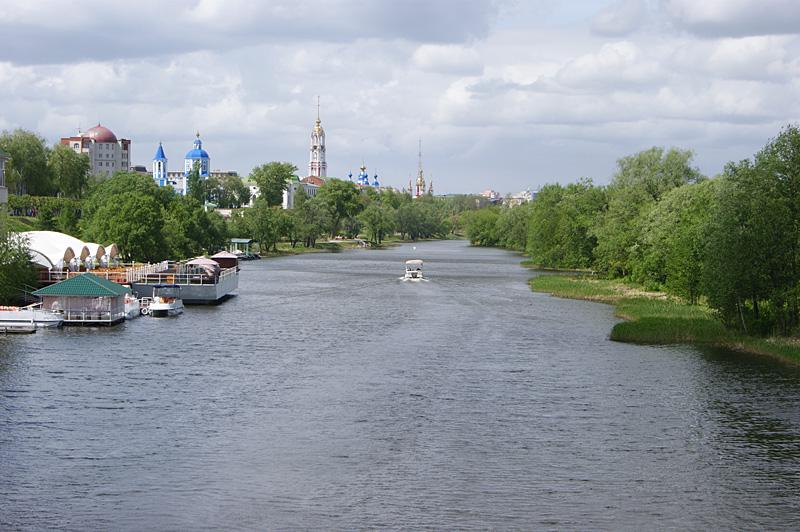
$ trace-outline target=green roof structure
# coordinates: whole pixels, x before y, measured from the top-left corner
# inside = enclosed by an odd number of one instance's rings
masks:
[[[84,297],[118,297],[130,292],[130,289],[121,285],[89,273],[79,275],[32,292],[35,296],[61,296]]]

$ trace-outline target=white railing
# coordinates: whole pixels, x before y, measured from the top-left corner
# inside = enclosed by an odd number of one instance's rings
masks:
[[[217,276],[210,275],[206,273],[176,273],[154,272],[143,276],[136,281],[145,284],[164,284],[187,285],[215,285],[223,282],[237,274],[237,268],[233,267],[224,270]]]
[[[170,265],[166,260],[159,263],[138,265],[134,264],[118,269],[105,269],[101,268],[93,270],[83,271],[48,271],[40,275],[40,281],[51,282],[56,282],[65,280],[88,272],[110,281],[123,284],[137,281],[145,276],[166,270]]]
[[[93,322],[102,323],[110,323],[125,318],[125,312],[97,311],[79,311],[67,310],[62,312],[65,322],[80,322],[89,323]]]
[[[169,265],[168,261],[163,261],[156,264],[150,264],[142,266],[126,268],[126,273],[128,282],[137,282],[147,276],[161,272],[167,269]]]

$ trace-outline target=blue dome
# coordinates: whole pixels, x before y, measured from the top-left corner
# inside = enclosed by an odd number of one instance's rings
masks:
[[[208,159],[209,157],[208,153],[203,149],[193,149],[186,153],[185,159],[200,159],[204,158]]]

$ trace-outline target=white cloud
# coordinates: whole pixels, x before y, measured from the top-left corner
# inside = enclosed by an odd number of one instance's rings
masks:
[[[479,53],[475,49],[457,45],[438,45],[426,44],[418,47],[413,54],[413,61],[414,65],[424,71],[438,73],[467,75],[480,74],[483,68]]]
[[[639,28],[645,16],[646,10],[642,0],[619,0],[605,7],[593,17],[591,27],[594,32],[601,35],[614,36],[622,36],[627,35]]]
[[[557,75],[557,79],[562,83],[568,86],[606,85],[615,83],[630,84],[639,84],[655,82],[663,76],[658,62],[644,55],[637,45],[629,41],[604,44],[598,51],[580,56],[566,64]]]

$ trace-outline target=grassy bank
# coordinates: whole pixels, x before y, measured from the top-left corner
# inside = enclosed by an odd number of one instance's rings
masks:
[[[792,339],[782,338],[759,338],[744,336],[725,328],[707,307],[687,304],[658,292],[647,292],[637,286],[617,281],[603,280],[581,276],[540,275],[530,280],[530,286],[534,291],[548,293],[558,297],[604,302],[615,306],[615,315],[626,320],[615,325],[609,335],[612,340],[624,342],[648,344],[691,344],[717,346],[756,354],[772,356],[796,364],[800,363],[800,344]]]

